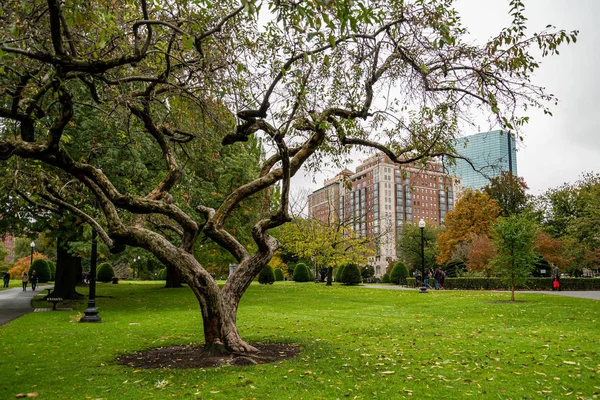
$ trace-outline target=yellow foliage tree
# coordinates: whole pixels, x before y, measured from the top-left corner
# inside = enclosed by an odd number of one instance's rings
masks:
[[[313,259],[319,265],[325,265],[328,269],[328,275],[327,284],[330,285],[333,268],[339,266],[343,263],[350,262],[358,264],[365,264],[369,256],[374,254],[373,237],[358,237],[354,231],[344,224],[340,223],[325,223],[312,219],[297,218],[292,222],[287,224],[282,227],[279,239],[282,246],[301,257]]]
[[[466,189],[457,202],[453,211],[449,212],[446,216],[445,222],[446,230],[439,235],[438,242],[439,253],[437,257],[438,263],[443,264],[447,263],[451,261],[453,252],[458,244],[471,241],[473,237],[480,236],[485,236],[489,237],[492,223],[495,222],[500,213],[500,208],[497,201],[493,199],[488,195],[477,190]]]
[[[286,276],[288,272],[287,265],[288,264],[285,264],[281,258],[281,254],[278,250],[273,256],[270,262],[269,261],[269,265],[271,265],[273,269],[280,268],[283,272],[284,276]]]

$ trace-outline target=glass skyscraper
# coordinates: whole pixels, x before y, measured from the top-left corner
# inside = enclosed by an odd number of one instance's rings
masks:
[[[502,130],[496,130],[488,132],[484,132],[458,139],[455,146],[456,152],[462,156],[470,160],[471,164],[465,160],[461,159],[456,159],[456,165],[450,168],[452,174],[462,177],[462,186],[474,189],[481,189],[489,183],[489,179],[499,176],[503,171],[510,171],[513,175],[517,176],[517,164],[515,140],[514,135]]]

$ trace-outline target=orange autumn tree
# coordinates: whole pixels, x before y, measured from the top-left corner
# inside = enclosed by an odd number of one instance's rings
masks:
[[[466,189],[457,202],[453,211],[449,212],[446,216],[445,222],[446,230],[442,232],[438,238],[438,244],[439,252],[437,258],[437,262],[441,264],[445,264],[451,261],[453,252],[457,245],[471,241],[473,237],[480,236],[485,236],[489,237],[491,226],[496,220],[501,211],[497,201],[493,199],[488,195],[477,190]]]
[[[488,277],[493,276],[495,269],[491,263],[496,254],[496,250],[490,238],[484,234],[474,237],[471,243],[468,259],[466,262],[466,266],[469,271],[478,272],[483,272]]]
[[[20,279],[24,271],[29,271],[31,264],[31,256],[27,256],[19,259],[15,262],[13,267],[8,271],[12,279]],[[33,261],[40,259],[49,260],[46,256],[38,252],[34,252],[33,257]]]
[[[534,245],[535,252],[543,257],[550,265],[556,265],[563,268],[571,261],[565,257],[563,253],[563,242],[555,238],[544,232],[540,232],[537,236]]]

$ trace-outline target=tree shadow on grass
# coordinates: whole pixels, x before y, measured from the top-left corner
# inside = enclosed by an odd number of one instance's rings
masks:
[[[528,300],[518,300],[512,301],[509,299],[507,300],[496,300],[490,301],[490,303],[495,304],[513,304],[532,303],[537,303],[540,301]]]
[[[296,357],[301,351],[300,347],[289,344],[267,343],[252,343],[250,344],[260,351],[256,354],[231,354],[206,356],[202,355],[203,346],[197,345],[179,345],[147,349],[136,353],[120,355],[117,359],[119,363],[132,368],[141,369],[183,369],[206,368],[217,368],[226,365],[241,366],[272,363]]]

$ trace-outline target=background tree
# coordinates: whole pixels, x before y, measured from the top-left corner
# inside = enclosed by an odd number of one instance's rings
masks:
[[[336,219],[330,223],[322,222],[314,219],[296,218],[292,222],[282,227],[277,235],[282,246],[289,251],[294,253],[300,258],[312,258],[317,265],[327,266],[327,285],[331,285],[333,269],[345,263],[365,264],[370,255],[374,254],[374,245],[372,237],[360,237],[350,227],[351,223],[341,223]]]
[[[576,276],[582,274],[584,268],[598,268],[598,263],[594,261],[594,254],[600,247],[600,200],[600,175],[589,173],[584,175],[574,184],[564,184],[556,189],[551,189],[536,199],[536,208],[543,230],[556,240],[562,242],[562,255],[558,261],[559,266],[562,261],[566,271]]]
[[[445,221],[446,229],[438,236],[438,245],[439,253],[437,257],[438,263],[442,264],[447,263],[451,260],[454,250],[458,244],[471,241],[474,236],[486,235],[490,235],[491,227],[500,213],[500,209],[497,202],[488,195],[477,190],[476,191],[466,188],[456,203],[454,210],[448,212]]]
[[[361,278],[363,282],[371,282],[371,280],[374,276],[375,274],[375,270],[373,266],[369,265],[365,265],[361,270],[360,272],[361,274]]]
[[[523,178],[514,175],[509,171],[504,171],[498,176],[490,179],[490,183],[483,188],[483,192],[489,195],[492,199],[496,200],[500,208],[500,215],[507,217],[511,215],[519,214],[526,209],[529,200],[526,191],[528,187]]]
[[[490,238],[485,235],[475,236],[471,242],[470,250],[466,264],[467,270],[475,272],[483,272],[488,277],[493,276],[495,272],[493,265],[491,262],[496,256],[496,250]]]
[[[422,261],[421,254],[421,235],[420,228],[415,224],[407,223],[402,226],[397,244],[399,258],[403,260],[407,263],[411,270],[421,270]],[[441,231],[439,227],[432,225],[426,225],[423,232],[425,265],[426,268],[433,269],[437,265],[436,258],[438,251],[437,241]],[[392,282],[396,283],[392,278]]]
[[[172,0],[166,8],[144,0],[80,2],[3,2],[1,21],[11,28],[0,30],[0,158],[5,163],[21,163],[30,176],[30,195],[39,209],[42,204],[67,211],[94,228],[112,253],[122,252],[127,246],[144,248],[182,276],[197,298],[202,313],[206,354],[257,351],[240,337],[235,320],[240,297],[276,251],[277,242],[268,231],[288,222],[290,179],[302,166],[323,167],[328,159],[338,164],[350,155],[353,145],[382,150],[401,165],[443,155],[453,156],[452,144],[459,131],[458,123],[474,106],[517,134],[528,118],[515,113],[535,106],[547,112],[546,103],[554,98],[530,81],[540,63],[530,54],[530,46],[540,47],[542,56],[556,54],[560,44],[575,40],[578,32],[546,31],[527,37],[523,2],[511,0],[511,24],[480,47],[465,42],[466,31],[450,0],[378,3],[366,7],[361,3],[282,2],[204,3],[191,8],[187,1]],[[233,190],[214,204],[207,198],[189,196],[187,189],[203,181],[192,162],[207,134],[217,135],[222,144],[235,150],[252,137],[264,137],[268,156],[256,169],[260,173],[232,186]],[[239,266],[221,289],[196,257],[195,248],[203,236],[234,256]],[[256,196],[269,197],[277,192],[281,195],[268,215],[255,215],[248,243],[233,236],[229,223],[235,212]],[[142,167],[148,169],[147,180],[134,184]],[[107,158],[124,161],[103,166]],[[122,150],[122,158],[110,155]],[[91,206],[97,202],[98,214]]]
[[[511,301],[515,301],[514,291],[516,286],[524,284],[526,280],[531,274],[533,267],[539,256],[535,253],[534,244],[537,233],[537,229],[534,221],[526,217],[517,215],[513,215],[509,217],[500,219],[493,227],[493,241],[498,253],[491,263],[496,267],[502,279],[511,290]]]
[[[5,258],[7,257],[9,253],[8,250],[5,249],[2,242],[0,240],[0,263],[3,263]]]
[[[563,243],[559,240],[553,238],[548,234],[544,232],[539,232],[536,237],[534,244],[535,252],[550,264],[558,265],[562,269],[568,264],[569,260],[564,257],[563,250]]]

